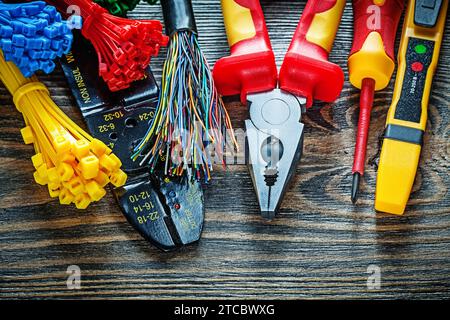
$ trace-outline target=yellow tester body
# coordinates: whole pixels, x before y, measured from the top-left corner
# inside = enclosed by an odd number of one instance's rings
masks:
[[[375,205],[375,210],[399,215],[403,214],[414,182],[419,161],[427,119],[427,111],[433,78],[438,61],[448,8],[449,0],[435,0],[431,1],[417,0],[409,0],[398,57],[399,67],[394,92],[393,101],[388,113],[377,178]]]

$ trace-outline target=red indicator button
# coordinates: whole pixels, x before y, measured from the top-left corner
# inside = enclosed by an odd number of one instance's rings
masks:
[[[412,70],[415,72],[419,72],[423,71],[424,66],[423,65],[422,63],[418,62],[414,62],[411,66]]]

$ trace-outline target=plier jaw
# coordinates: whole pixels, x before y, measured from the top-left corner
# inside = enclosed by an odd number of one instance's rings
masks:
[[[295,172],[301,157],[303,148],[304,124],[300,122],[306,99],[298,97],[278,89],[267,92],[249,95],[248,100],[250,111],[250,119],[245,122],[246,126],[248,151],[247,156],[247,161],[257,196],[262,216],[270,221],[274,218],[279,209],[289,184]]]

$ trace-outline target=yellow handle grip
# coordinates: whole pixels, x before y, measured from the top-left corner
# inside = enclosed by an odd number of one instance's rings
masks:
[[[349,72],[349,80],[352,85],[359,89],[362,88],[363,79],[369,78],[375,80],[375,90],[378,91],[383,89],[388,86],[393,72],[395,68],[395,62],[386,53],[384,49],[384,44],[382,39],[380,33],[374,31],[369,34],[360,51],[357,52],[350,56],[348,60]]]
[[[401,15],[404,8],[404,0],[375,1],[371,0],[353,0],[354,31],[353,44],[350,56],[348,61],[349,69],[349,79],[353,86],[361,89],[363,80],[368,78],[375,80],[375,91],[381,90],[388,86],[395,67],[395,58],[394,49],[397,30]]]
[[[237,43],[254,38],[258,34],[267,34],[266,26],[265,25],[263,12],[258,0],[221,0],[224,22],[230,47],[232,47]]]
[[[306,40],[319,46],[329,52],[331,51],[333,44],[341,19],[346,2],[346,0],[324,1],[316,1],[308,0],[310,1],[307,5],[303,14],[303,17],[310,13],[314,15],[311,23],[306,34]]]

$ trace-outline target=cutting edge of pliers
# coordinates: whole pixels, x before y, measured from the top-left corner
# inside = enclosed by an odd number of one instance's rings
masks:
[[[270,221],[274,218],[279,209],[289,184],[295,172],[302,155],[303,147],[304,125],[301,121],[302,111],[306,102],[306,98],[299,98],[278,88],[269,92],[254,94],[248,96],[250,112],[250,119],[245,121],[247,137],[247,161],[255,188],[262,216]]]

